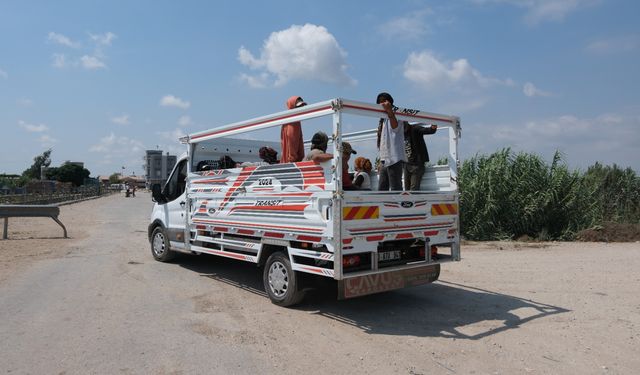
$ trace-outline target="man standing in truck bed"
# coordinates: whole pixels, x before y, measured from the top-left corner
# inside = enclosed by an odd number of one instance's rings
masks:
[[[423,127],[419,125],[411,125],[406,122],[404,131],[405,141],[405,151],[407,160],[404,166],[404,184],[405,190],[416,191],[420,190],[420,185],[422,177],[425,171],[425,163],[429,161],[429,157],[424,137],[424,135],[436,133],[437,125],[432,125],[428,127]]]
[[[378,190],[383,191],[402,191],[402,176],[403,164],[406,160],[404,140],[404,121],[398,121],[395,116],[392,96],[384,91],[377,95],[376,103],[381,105],[387,114],[388,119],[381,118],[379,122],[377,146],[378,145],[381,164]]]

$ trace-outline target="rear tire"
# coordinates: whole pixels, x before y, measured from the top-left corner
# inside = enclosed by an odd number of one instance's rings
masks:
[[[263,281],[265,290],[272,302],[277,305],[285,307],[292,306],[301,302],[304,297],[304,291],[299,290],[300,284],[300,280],[296,272],[292,270],[291,264],[287,254],[279,251],[270,255],[266,262],[263,274]]]
[[[176,253],[170,250],[169,240],[166,234],[166,232],[162,227],[158,226],[154,230],[152,234],[150,243],[151,245],[151,251],[153,256],[155,260],[162,262],[167,262],[171,260],[175,257]]]

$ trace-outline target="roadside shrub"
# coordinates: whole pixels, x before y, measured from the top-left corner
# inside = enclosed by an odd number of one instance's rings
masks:
[[[572,240],[579,231],[600,224],[605,221],[637,223],[640,217],[640,186],[638,177],[630,168],[622,170],[616,166],[607,167],[597,164],[589,168],[584,175],[577,171],[569,171],[559,151],[555,153],[550,164],[537,155],[523,152],[515,154],[507,147],[488,156],[478,155],[464,161],[459,171],[461,230],[466,239],[482,240],[513,239],[525,236],[542,240]]]

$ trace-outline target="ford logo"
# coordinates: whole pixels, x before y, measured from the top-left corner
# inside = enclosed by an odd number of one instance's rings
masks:
[[[413,207],[413,202],[408,201],[404,201],[399,204],[404,208],[409,208]]]

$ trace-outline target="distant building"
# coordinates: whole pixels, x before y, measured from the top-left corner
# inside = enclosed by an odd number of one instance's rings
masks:
[[[167,152],[165,156],[161,150],[147,150],[145,157],[145,183],[147,188],[151,188],[152,184],[157,184],[164,185],[177,161],[177,157],[175,155],[171,155]]]

